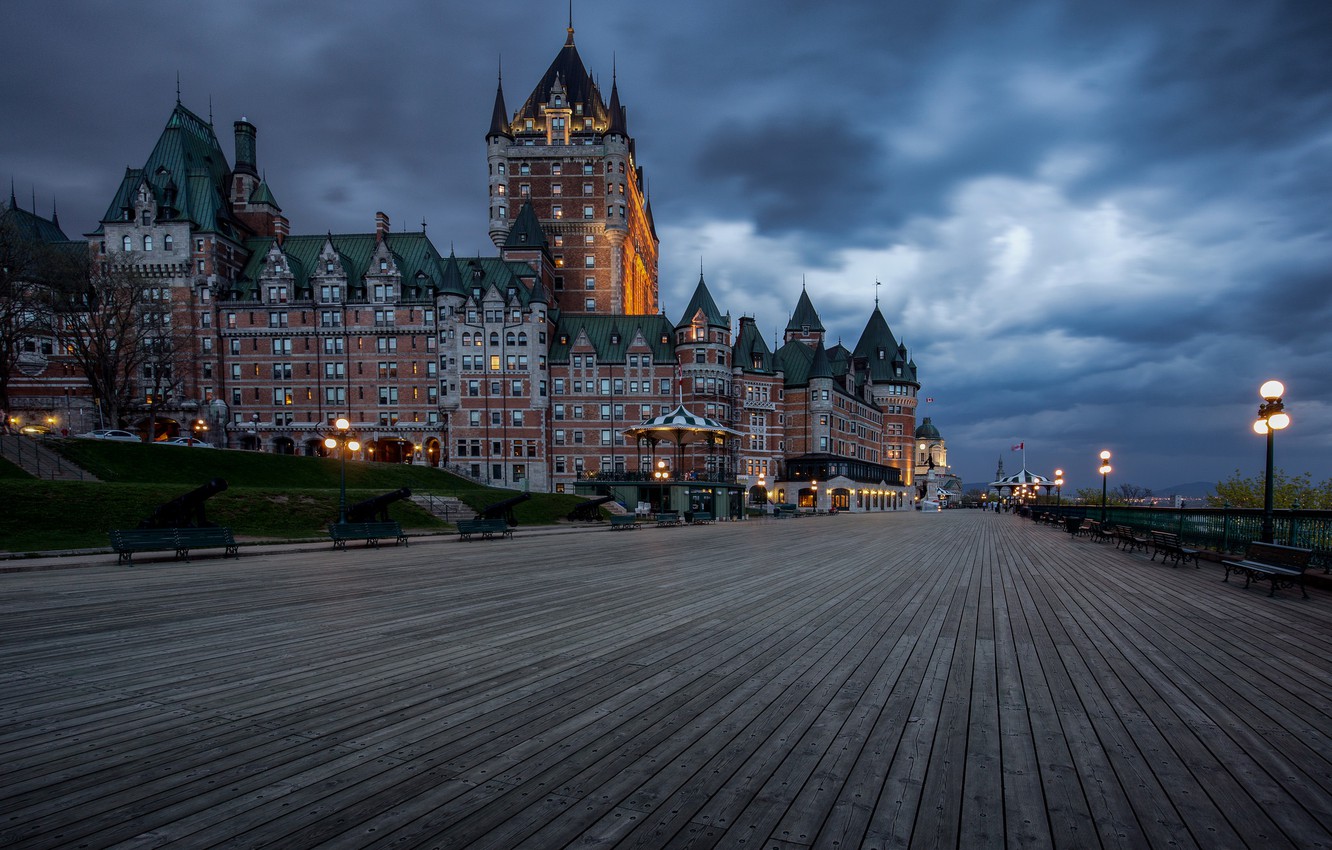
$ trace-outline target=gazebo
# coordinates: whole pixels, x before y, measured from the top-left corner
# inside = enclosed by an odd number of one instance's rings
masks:
[[[1049,496],[1050,490],[1056,486],[1053,480],[1027,470],[1024,463],[1023,468],[1018,472],[1011,475],[1002,476],[987,486],[987,490],[996,491],[1001,499],[1013,500],[1020,497],[1025,492],[1035,493],[1044,487],[1045,495]]]
[[[721,515],[723,505],[728,514],[738,514],[741,488],[723,472],[703,473],[685,470],[684,446],[694,444],[707,444],[711,454],[719,447],[723,448],[728,438],[742,436],[739,432],[714,419],[693,413],[680,404],[669,412],[647,420],[637,426],[624,429],[622,433],[642,445],[646,440],[652,460],[650,473],[656,486],[647,491],[650,502],[652,491],[656,491],[662,510],[671,502],[678,509],[681,504],[688,506],[689,510]],[[675,446],[675,461],[673,471],[657,470],[655,446],[662,441]]]

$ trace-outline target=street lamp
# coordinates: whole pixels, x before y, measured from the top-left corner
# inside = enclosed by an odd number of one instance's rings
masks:
[[[811,485],[813,496],[813,511],[816,515],[818,511],[818,489],[817,480],[811,479]]]
[[[762,500],[761,504],[766,505],[768,500],[767,497],[767,493],[765,473],[761,472],[760,471],[757,482],[757,486],[760,488]]]
[[[1291,418],[1284,410],[1283,397],[1285,389],[1280,381],[1273,380],[1263,383],[1259,390],[1259,394],[1264,400],[1258,411],[1258,418],[1253,425],[1254,432],[1266,436],[1266,463],[1263,519],[1261,533],[1262,542],[1272,543],[1274,535],[1273,502],[1273,482],[1274,432],[1290,426]]]
[[[1055,469],[1055,483],[1057,490],[1057,512],[1060,511],[1062,503],[1062,485],[1064,482],[1063,476],[1065,472],[1061,469]]]
[[[203,437],[201,432],[205,432],[209,429],[207,423],[201,419],[196,419],[191,426],[191,431],[189,439],[189,446],[193,447],[194,442],[203,442]]]
[[[1101,522],[1105,523],[1107,516],[1106,504],[1107,498],[1107,478],[1112,469],[1110,462],[1111,454],[1110,450],[1101,450],[1099,457],[1101,462],[1098,470],[1103,477],[1103,487],[1101,508]]]
[[[666,462],[663,460],[658,460],[656,469],[653,474],[654,479],[658,485],[660,506],[659,510],[663,512],[666,510],[665,487],[669,474],[666,468]]]
[[[345,524],[347,520],[346,475],[346,458],[348,450],[354,452],[360,449],[360,445],[350,427],[350,422],[345,418],[337,418],[334,423],[335,432],[324,439],[324,446],[330,450],[341,448],[341,468],[339,510],[338,525]]]

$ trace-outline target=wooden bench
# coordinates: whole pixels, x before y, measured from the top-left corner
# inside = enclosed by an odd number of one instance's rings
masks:
[[[407,545],[408,539],[397,520],[383,522],[364,522],[334,523],[329,526],[329,533],[336,549],[345,549],[348,540],[366,540],[368,546],[377,548],[380,539],[395,538],[395,543]]]
[[[694,525],[711,524],[714,520],[714,516],[710,513],[706,513],[696,512],[698,513],[693,513],[688,516],[689,524]]]
[[[1272,585],[1268,596],[1273,596],[1278,586],[1289,587],[1298,584],[1304,599],[1309,598],[1305,589],[1304,575],[1313,554],[1313,550],[1254,541],[1249,543],[1243,561],[1222,561],[1226,571],[1223,581],[1227,581],[1231,572],[1242,573],[1246,576],[1245,589],[1254,581],[1268,580]]]
[[[239,557],[238,548],[228,527],[204,527],[197,528],[139,529],[111,530],[109,534],[113,550],[118,554],[118,563],[132,565],[132,557],[135,552],[172,551],[177,559],[189,560],[189,550],[203,548],[224,548],[224,556]]]
[[[1131,526],[1119,525],[1114,527],[1114,533],[1118,541],[1117,547],[1125,551],[1132,551],[1140,548],[1145,552],[1150,541],[1144,536]]]
[[[795,517],[799,515],[796,505],[791,503],[776,503],[774,506],[774,517]]]
[[[1177,534],[1169,532],[1157,531],[1151,531],[1151,542],[1154,550],[1150,559],[1154,561],[1157,554],[1161,554],[1164,562],[1167,556],[1171,557],[1173,561],[1172,566],[1177,566],[1181,562],[1186,562],[1191,559],[1195,563],[1195,568],[1199,567],[1197,550],[1182,546]]]
[[[1116,539],[1114,531],[1115,526],[1103,523],[1096,522],[1091,531],[1091,537],[1097,542],[1104,543]]]
[[[681,525],[681,518],[679,512],[663,512],[656,514],[655,520],[658,527],[675,526]]]
[[[1083,518],[1075,529],[1070,522],[1069,528],[1070,533],[1076,536],[1091,536],[1094,532],[1099,524],[1098,522],[1087,518]]]
[[[471,520],[458,520],[457,525],[460,540],[470,540],[473,535],[478,535],[482,539],[492,539],[496,536],[512,538],[512,530],[504,519],[473,519]]]
[[[613,530],[630,529],[634,529],[638,528],[636,515],[610,515],[610,528]]]

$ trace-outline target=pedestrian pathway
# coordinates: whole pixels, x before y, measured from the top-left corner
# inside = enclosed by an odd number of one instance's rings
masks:
[[[25,848],[186,846],[551,848],[585,846],[656,848],[1120,847],[1303,848],[1332,845],[1332,596],[1313,588],[1310,600],[1223,584],[1216,565],[1179,570],[1019,519],[971,510],[720,524],[622,533],[586,532],[331,552],[328,547],[288,547],[225,559],[0,574],[0,846]]]

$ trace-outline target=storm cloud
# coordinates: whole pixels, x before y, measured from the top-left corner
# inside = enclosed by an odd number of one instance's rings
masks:
[[[1096,451],[1112,448],[1119,480],[1155,488],[1260,469],[1263,446],[1248,430],[1263,379],[1285,379],[1294,425],[1280,436],[1278,465],[1332,477],[1332,371],[1327,366],[1332,300],[1332,6],[1323,2],[968,1],[932,4],[761,2],[644,4],[576,1],[573,17],[579,51],[606,91],[615,74],[661,235],[663,308],[675,319],[703,271],[721,309],[754,316],[769,339],[782,329],[804,285],[832,338],[852,347],[876,300],[918,364],[930,415],[949,441],[950,459],[966,482],[987,480],[1010,445],[1024,441],[1033,471],[1063,467],[1072,486],[1092,484]],[[388,2],[173,4],[129,0],[18,5],[7,11],[0,41],[7,63],[0,156],[21,204],[48,216],[54,206],[70,235],[94,229],[127,166],[141,166],[174,104],[178,74],[184,104],[214,121],[225,148],[240,116],[259,126],[259,164],[296,233],[367,231],[383,209],[398,229],[426,227],[441,250],[488,251],[484,136],[501,67],[508,107],[519,105],[565,40],[565,4]]]

